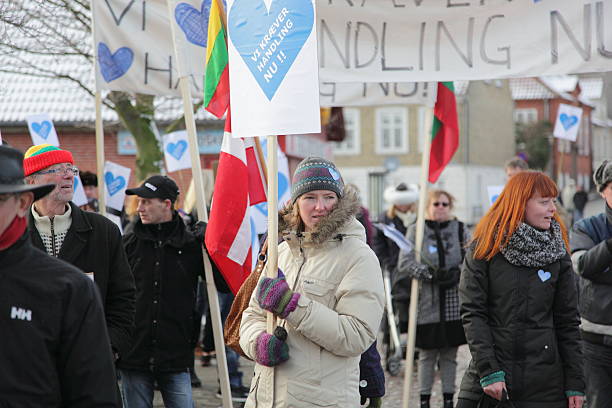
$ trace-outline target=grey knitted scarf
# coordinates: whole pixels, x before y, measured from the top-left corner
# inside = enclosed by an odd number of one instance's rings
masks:
[[[566,254],[566,250],[559,225],[554,219],[551,222],[551,228],[545,231],[537,229],[525,223],[521,223],[508,241],[507,245],[500,250],[507,261],[516,266],[535,267],[542,267],[559,260]]]

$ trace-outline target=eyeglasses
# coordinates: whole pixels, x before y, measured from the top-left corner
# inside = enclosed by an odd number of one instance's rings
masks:
[[[433,202],[433,206],[437,207],[441,206],[444,207],[448,207],[450,204],[447,202]]]
[[[79,170],[77,167],[73,167],[67,166],[69,167],[64,167],[52,169],[44,170],[37,172],[37,174],[53,174],[60,173],[60,175],[65,175],[70,173],[74,176],[76,176],[79,174]]]

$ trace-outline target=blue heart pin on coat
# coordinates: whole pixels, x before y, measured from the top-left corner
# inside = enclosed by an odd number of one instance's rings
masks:
[[[547,271],[541,269],[539,270],[538,271],[538,275],[541,281],[544,282],[550,279],[551,277],[551,273]]]

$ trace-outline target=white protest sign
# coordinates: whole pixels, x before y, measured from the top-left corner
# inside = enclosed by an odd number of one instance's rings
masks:
[[[123,229],[120,217],[114,214],[107,212],[106,214],[106,218],[112,221],[119,229],[122,235],[123,233]]]
[[[109,161],[106,161],[104,169],[105,195],[106,201],[106,206],[113,208],[119,211],[123,208],[125,196],[125,191],[128,185],[131,169]]]
[[[87,204],[88,202],[80,176],[76,176],[75,178],[74,176],[74,192],[72,201],[75,205],[80,206]]]
[[[319,65],[321,81],[366,82],[409,82],[469,80],[509,77],[522,77],[612,70],[612,2],[584,0],[537,0],[491,1],[463,0],[432,1],[412,0],[375,1],[371,0],[317,0]]]
[[[163,147],[167,171],[170,172],[191,168],[191,162],[190,158],[187,131],[183,130],[163,135]]]
[[[285,203],[291,198],[291,179],[289,171],[288,159],[284,152],[280,149],[278,149],[277,159],[278,167],[278,205],[279,209],[285,206]],[[252,224],[257,234],[262,234],[266,232],[268,227],[267,222],[268,211],[267,202],[263,202],[250,207],[250,217]],[[264,153],[264,158],[267,162],[267,139],[261,136],[260,141],[262,150]]]
[[[131,1],[119,0],[91,1],[94,26],[94,40],[97,63],[95,72],[97,88],[103,89],[159,95],[180,95],[178,84],[179,77],[190,76],[193,96],[202,97],[203,93],[202,87],[205,69],[205,57],[210,0],[181,0],[178,4],[173,0],[173,22],[177,28],[177,44],[184,72],[179,73],[171,35],[168,6],[166,0]]]
[[[493,204],[497,199],[501,193],[503,191],[504,187],[503,185],[495,185],[493,186],[487,186],[488,200],[489,206],[493,205]]]
[[[553,133],[555,137],[568,140],[575,142],[577,137],[580,126],[582,114],[582,108],[577,107],[565,104],[559,104],[558,111]]]
[[[437,83],[434,82],[430,83],[426,82],[422,83],[415,82],[391,83],[354,83],[332,82],[321,82],[319,91],[321,107],[338,107],[383,105],[396,104],[412,104],[425,105],[434,107],[437,93]]]
[[[315,6],[312,0],[243,0],[228,0],[228,49],[231,86],[230,93],[232,116],[232,137],[242,137],[266,135],[320,133],[320,124],[315,15]]]
[[[30,115],[26,117],[28,127],[32,140],[33,145],[45,144],[49,144],[53,146],[59,146],[59,140],[55,129],[53,123],[48,114],[42,114]]]

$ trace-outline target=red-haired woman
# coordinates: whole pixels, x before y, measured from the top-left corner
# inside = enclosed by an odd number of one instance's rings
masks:
[[[569,255],[567,232],[556,211],[555,200],[559,192],[554,182],[542,172],[524,171],[511,178],[492,207],[476,226],[463,268],[459,288],[462,320],[472,359],[462,381],[458,408],[476,407],[480,398],[500,400],[507,395],[516,408],[580,408],[583,402],[584,388],[575,280]]]

